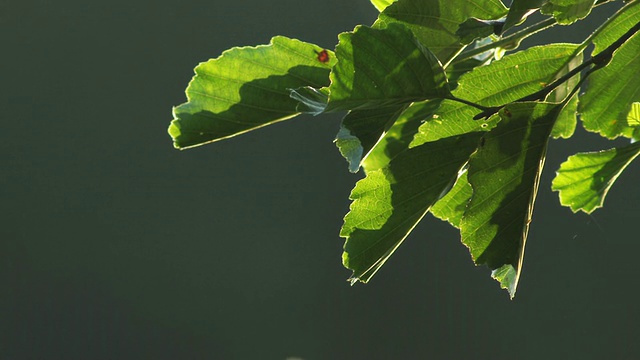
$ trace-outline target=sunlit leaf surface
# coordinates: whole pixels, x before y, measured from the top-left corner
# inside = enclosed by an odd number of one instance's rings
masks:
[[[594,72],[589,78],[588,86],[584,95],[580,97],[579,110],[585,129],[598,133],[607,138],[614,138],[620,136],[633,137],[634,128],[629,126],[627,122],[627,117],[633,102],[640,102],[640,82],[639,78],[640,70],[640,34],[636,33],[617,50],[608,65]]]
[[[544,14],[552,15],[557,20],[559,24],[568,25],[586,17],[590,12],[596,0],[550,0],[542,6],[541,11]]]
[[[353,32],[340,34],[336,54],[340,60],[332,70],[329,100],[327,110],[359,110],[407,104],[414,101],[445,97],[449,92],[445,74],[438,61],[430,51],[419,44],[411,32],[402,25],[393,24],[383,29],[375,29],[359,25]]]
[[[542,47],[534,47],[505,57],[501,60],[486,66],[479,67],[464,75],[460,78],[458,87],[452,92],[455,96],[487,106],[496,106],[506,104],[543,88],[563,73],[564,69],[573,60],[578,47],[572,44],[556,44]],[[450,101],[444,101],[442,105],[431,119],[427,120],[420,128],[420,132],[413,141],[412,146],[438,139],[443,124],[451,129],[445,136],[465,133],[471,131],[485,131],[491,129],[495,124],[487,120],[480,121],[472,119],[480,111],[470,106]]]
[[[640,153],[640,142],[628,146],[596,152],[580,153],[569,157],[560,167],[552,184],[552,189],[559,192],[560,201],[562,205],[569,206],[574,212],[581,211],[589,213],[602,206],[607,193],[620,174]]]
[[[467,172],[466,170],[461,173],[453,187],[446,195],[439,200],[431,207],[430,211],[435,217],[448,222],[454,227],[459,228],[462,217],[466,209],[466,207],[472,195],[472,189],[467,178]]]
[[[578,91],[576,91],[562,109],[554,126],[552,133],[552,137],[556,139],[561,138],[565,139],[571,137],[575,130],[577,123]],[[566,97],[570,95],[575,88],[579,83],[581,75],[577,74],[566,81],[559,86],[546,97],[546,102],[560,102],[565,101]],[[563,76],[580,65],[583,61],[583,54],[579,53],[566,64],[556,76],[557,79]]]
[[[355,110],[348,113],[343,120],[335,142],[341,153],[349,163],[349,170],[356,173],[360,167],[362,161],[379,141],[387,130],[391,127],[398,117],[406,107],[406,105],[402,105],[376,109]]]
[[[327,50],[328,62],[319,61],[318,54],[322,49],[315,45],[279,36],[273,38],[269,45],[234,48],[224,52],[219,58],[202,63],[195,68],[195,74],[186,91],[188,102],[174,108],[174,119],[168,129],[176,148],[186,148],[226,138],[293,117],[299,113],[297,101],[290,97],[290,90],[306,86],[318,88],[328,85],[330,68],[335,62],[334,54]]]
[[[471,17],[484,20],[496,20],[507,14],[507,8],[498,0],[486,0],[478,2],[465,0],[402,0],[392,4],[383,11],[373,27],[385,27],[392,23],[400,23],[410,28],[421,43],[432,51],[443,64],[447,64],[464,46],[456,32],[461,24]]]
[[[593,55],[596,55],[609,46],[640,21],[640,1],[629,1],[626,5],[615,14],[605,27],[600,30],[592,40],[595,46],[593,51]]]
[[[413,103],[405,110],[400,115],[391,128],[386,131],[382,137],[362,163],[363,167],[367,172],[379,169],[386,166],[395,157],[408,149],[410,144],[418,130],[419,127],[425,119],[430,118],[439,107],[442,100],[430,100],[426,101]]]
[[[396,0],[370,0],[373,5],[375,6],[378,11],[382,11],[392,3]]]
[[[546,146],[554,123],[560,109],[559,105],[542,103],[516,103],[506,107],[499,113],[502,119],[494,129],[484,135],[477,152],[470,157],[468,172],[468,180],[472,187],[473,194],[460,223],[461,240],[469,249],[475,263],[487,265],[492,271],[492,276],[514,297],[521,270],[526,240],[545,156]]]
[[[631,108],[628,114],[627,115],[627,125],[632,127],[636,127],[640,126],[640,102],[636,102],[632,103]]]
[[[367,177],[357,183],[350,197],[353,201],[340,234],[347,239],[344,246],[343,262],[345,266],[353,271],[352,281],[367,282],[389,258],[424,215],[432,204],[453,184],[460,169],[478,144],[480,133],[470,133],[422,145],[401,153],[384,168],[367,173]]]

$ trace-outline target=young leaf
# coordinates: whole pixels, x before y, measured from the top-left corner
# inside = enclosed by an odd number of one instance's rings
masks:
[[[626,118],[632,103],[640,101],[640,82],[637,77],[640,72],[640,33],[636,33],[617,50],[608,65],[596,71],[589,78],[589,82],[585,94],[580,97],[579,110],[585,129],[599,134],[608,138],[615,138],[619,136],[633,137],[634,128],[627,125]]]
[[[357,183],[350,197],[353,201],[341,232],[341,236],[347,238],[344,247],[343,262],[345,266],[353,271],[352,282],[359,280],[366,283],[382,266],[424,215],[429,208],[451,185],[456,178],[459,170],[477,146],[480,133],[471,133],[425,144],[400,153],[385,168],[367,173],[366,177]]]
[[[195,74],[186,91],[188,102],[174,108],[174,119],[169,128],[175,147],[183,149],[227,138],[279,121],[285,120],[299,114],[298,102],[290,97],[290,90],[306,86],[312,86],[318,88],[329,85],[329,71],[336,61],[332,52],[327,51],[328,61],[324,62],[318,59],[318,54],[322,49],[315,45],[284,37],[278,36],[272,39],[269,45],[235,48],[226,51],[218,58],[202,63],[195,68]]]
[[[468,180],[473,189],[473,195],[463,216],[460,225],[462,241],[469,249],[473,259],[477,265],[485,264],[493,271],[492,276],[500,282],[501,287],[507,289],[513,299],[521,271],[525,244],[545,156],[546,146],[554,123],[560,109],[560,105],[541,103],[513,103],[499,112],[502,119],[494,129],[484,135],[484,140],[476,153],[471,156],[468,167]]]
[[[470,18],[486,20],[496,20],[507,14],[507,8],[498,0],[486,0],[478,2],[463,0],[400,0],[387,7],[380,15],[373,27],[383,28],[392,23],[400,23],[410,28],[420,42],[432,51],[441,62],[446,65],[465,45],[456,34],[460,25]]]
[[[622,172],[640,153],[640,141],[625,147],[609,149],[604,151],[584,153],[580,153],[570,156],[560,167],[552,183],[552,189],[559,192],[560,201],[562,205],[570,207],[573,212],[582,211],[589,213],[602,206],[606,195],[613,184]]]
[[[595,0],[550,0],[542,6],[541,13],[554,16],[553,17],[557,20],[559,24],[568,25],[586,17],[590,12],[595,3]]]
[[[353,32],[340,34],[336,54],[340,60],[332,70],[329,101],[327,111],[364,109],[407,104],[414,101],[444,97],[449,94],[446,77],[440,64],[433,54],[417,42],[412,33],[402,25],[394,24],[384,29],[375,29],[359,25]]]

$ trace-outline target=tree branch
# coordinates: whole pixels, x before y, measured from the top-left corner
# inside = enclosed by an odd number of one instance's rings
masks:
[[[578,88],[586,78],[595,71],[604,67],[611,61],[614,52],[636,33],[640,30],[640,22],[639,22],[605,49],[566,74],[540,90],[532,94],[526,96],[514,101],[515,102],[539,101],[543,99],[560,85],[585,69],[591,67],[585,74],[577,86]],[[476,120],[489,117],[508,104],[487,108],[480,113],[473,117]],[[477,105],[475,107],[480,109]]]

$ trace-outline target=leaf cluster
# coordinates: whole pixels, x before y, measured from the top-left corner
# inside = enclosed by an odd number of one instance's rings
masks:
[[[586,18],[603,1],[586,0],[514,0],[509,9],[499,0],[370,0],[381,13],[371,26],[358,26],[352,31],[340,34],[334,50],[282,36],[274,37],[268,45],[232,48],[219,57],[198,65],[186,91],[188,101],[174,109],[169,132],[176,148],[184,149],[220,140],[303,114],[345,112],[335,142],[353,173],[363,169],[365,177],[356,183],[349,199],[353,200],[339,235],[345,238],[343,264],[353,271],[352,281],[368,282],[428,212],[459,229],[462,243],[468,247],[474,263],[489,266],[492,276],[514,297],[522,268],[525,247],[549,140],[571,137],[579,121],[584,128],[608,139],[623,137],[632,143],[597,152],[576,153],[562,164],[552,184],[564,206],[589,213],[602,206],[606,194],[622,171],[640,154],[640,82],[640,1],[627,1],[580,44],[552,43],[521,50],[520,41],[556,25],[566,26]],[[543,20],[530,25],[529,16],[539,11]]]

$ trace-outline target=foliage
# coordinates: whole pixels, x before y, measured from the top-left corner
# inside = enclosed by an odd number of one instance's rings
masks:
[[[358,182],[349,197],[353,200],[340,234],[345,239],[343,264],[353,271],[352,281],[368,282],[428,211],[460,230],[462,243],[467,246],[475,263],[489,266],[495,279],[514,297],[522,266],[526,241],[549,139],[571,138],[579,120],[586,129],[609,139],[621,137],[630,139],[632,144],[601,151],[572,155],[560,167],[551,188],[559,192],[561,204],[588,214],[602,205],[606,194],[618,176],[640,153],[640,97],[640,0],[620,4],[617,11],[580,44],[553,43],[522,50],[518,48],[522,40],[555,25],[566,26],[586,18],[603,1],[583,0],[514,0],[509,9],[498,0],[471,2],[464,0],[370,0],[380,13],[373,26],[357,26],[353,31],[340,34],[335,51],[277,35],[268,46],[232,48],[216,59],[199,64],[187,89],[188,102],[175,108],[169,132],[176,148],[183,149],[220,140],[305,113],[346,112],[335,141],[353,173],[362,168],[366,176]],[[530,15],[539,12],[542,20],[531,25]]]

